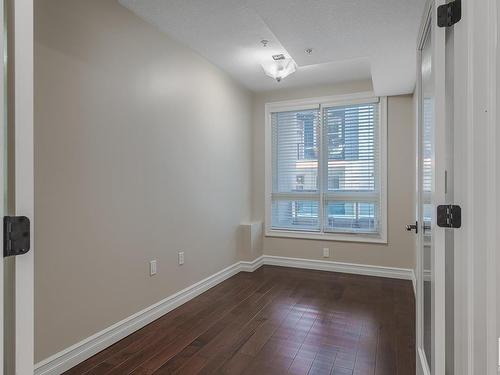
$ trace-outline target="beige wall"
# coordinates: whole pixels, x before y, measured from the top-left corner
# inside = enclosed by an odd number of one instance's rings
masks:
[[[323,247],[329,247],[331,256],[327,260],[392,267],[415,268],[415,250],[414,235],[404,231],[404,225],[415,221],[414,205],[415,175],[415,140],[414,113],[412,95],[388,97],[388,245],[327,241],[263,237],[263,254],[312,259],[323,259]],[[370,81],[361,81],[334,85],[296,90],[280,90],[259,94],[254,101],[253,158],[253,180],[252,191],[253,210],[252,215],[254,220],[263,220],[265,208],[264,201],[265,180],[264,175],[264,109],[265,103],[284,100],[352,93],[372,90]]]
[[[112,0],[36,0],[35,88],[35,152],[36,254],[35,273],[36,362],[41,360],[87,337],[240,259],[237,248],[239,223],[250,219],[251,136],[252,96],[215,67],[194,53],[171,40]],[[158,259],[158,275],[149,277],[150,259]],[[178,250],[185,250],[186,264],[181,267],[176,264]]]

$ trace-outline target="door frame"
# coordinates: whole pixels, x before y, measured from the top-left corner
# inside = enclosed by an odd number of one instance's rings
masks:
[[[1,62],[0,87],[0,164],[0,188],[5,189],[6,158],[7,152],[5,148],[6,143],[6,132],[7,124],[5,102],[5,80],[6,66],[5,61],[3,58]],[[4,327],[5,323],[4,304],[4,264],[3,251],[2,251],[0,263],[0,337],[2,338],[0,341],[0,375],[4,374],[5,359],[4,356],[4,343],[5,331]],[[1,22],[0,39],[0,51],[4,51],[5,46],[5,35],[4,0],[0,0],[0,18]],[[5,214],[5,190],[1,190],[4,192],[0,198],[0,212]],[[3,238],[3,225],[0,225],[0,238]]]
[[[12,60],[14,67],[14,93],[9,93],[9,100],[14,100],[14,147],[15,215],[20,216],[27,216],[31,222],[31,249],[27,254],[16,256],[15,261],[15,301],[14,305],[15,315],[15,340],[15,370],[17,375],[32,375],[34,370],[34,241],[34,149],[33,136],[34,70],[33,51],[34,29],[33,0],[14,0],[12,13],[13,33],[14,55]]]
[[[462,20],[454,26],[455,102],[455,157],[458,162],[454,172],[455,200],[462,208],[462,228],[454,233],[455,253],[455,287],[460,293],[455,293],[455,374],[460,375],[484,374],[489,375],[498,374],[499,306],[500,301],[497,275],[500,264],[498,251],[500,240],[500,222],[497,217],[500,201],[497,197],[500,192],[500,154],[497,150],[497,145],[500,140],[500,132],[497,128],[500,122],[497,97],[498,84],[498,6],[495,0],[462,0]]]
[[[454,202],[462,207],[462,228],[454,230],[455,271],[454,276],[454,367],[456,375],[472,375],[476,374],[495,375],[499,374],[500,300],[500,256],[499,252],[500,236],[500,221],[497,216],[500,208],[500,152],[496,150],[500,140],[498,99],[500,63],[498,34],[500,10],[496,0],[462,0],[462,20],[455,25],[453,34],[454,52],[453,62],[454,70],[453,112],[454,132],[453,146],[454,152]],[[422,354],[418,348],[421,344],[421,307],[422,281],[417,279],[417,353],[418,373],[427,374],[422,367]],[[421,273],[420,243],[417,247],[417,276]],[[417,127],[421,115],[417,99]],[[419,95],[419,80],[415,95]]]

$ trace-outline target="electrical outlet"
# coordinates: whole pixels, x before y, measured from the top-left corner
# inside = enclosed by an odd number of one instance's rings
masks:
[[[183,265],[184,263],[185,258],[184,257],[184,252],[182,251],[178,253],[178,263],[179,265]]]
[[[330,257],[330,249],[328,248],[323,248],[323,257],[327,258]]]
[[[150,276],[152,276],[156,274],[157,272],[157,261],[155,260],[151,260],[150,263]]]

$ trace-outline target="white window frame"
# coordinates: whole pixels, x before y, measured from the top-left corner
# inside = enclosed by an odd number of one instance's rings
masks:
[[[387,244],[387,97],[377,97],[371,91],[353,94],[311,98],[267,103],[265,105],[265,237],[277,237],[320,240],[352,242],[375,243]],[[380,217],[379,230],[378,234],[358,233],[341,233],[294,231],[272,229],[272,131],[271,113],[275,112],[294,111],[321,108],[335,106],[369,103],[369,102],[380,101],[380,123],[378,128],[379,134],[380,160],[379,165],[380,187]],[[319,186],[320,199],[323,199],[323,187]],[[320,127],[322,127],[323,116],[320,112]],[[321,148],[320,159],[322,161],[323,148]]]

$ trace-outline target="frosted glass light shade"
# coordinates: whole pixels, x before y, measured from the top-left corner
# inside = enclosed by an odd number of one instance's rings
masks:
[[[297,66],[295,62],[292,58],[286,58],[279,60],[272,60],[266,61],[261,64],[264,71],[266,75],[274,79],[279,82],[284,78],[296,71]]]

